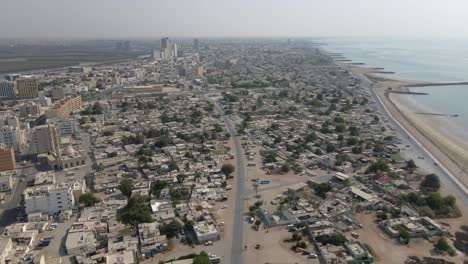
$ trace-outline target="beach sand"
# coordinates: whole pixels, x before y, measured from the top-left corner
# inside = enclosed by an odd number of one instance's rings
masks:
[[[464,141],[450,132],[446,123],[437,119],[441,118],[428,115],[421,115],[417,113],[422,111],[418,107],[403,98],[406,95],[402,95],[391,93],[385,93],[385,89],[389,87],[388,83],[385,82],[376,84],[376,90],[379,96],[384,102],[394,117],[434,155],[448,169],[466,186],[468,185],[468,143]],[[403,91],[407,89],[397,83],[392,83],[392,89]]]

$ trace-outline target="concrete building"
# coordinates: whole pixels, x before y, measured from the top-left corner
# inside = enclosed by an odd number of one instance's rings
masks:
[[[9,263],[8,259],[7,259],[10,254],[13,250],[13,243],[11,238],[4,238],[0,240],[0,264],[4,264]]]
[[[71,135],[77,133],[79,125],[79,123],[76,119],[72,118],[68,118],[70,119],[59,119],[51,120],[50,123],[56,125],[56,126],[59,130],[62,137],[70,136]]]
[[[146,258],[151,257],[167,249],[168,244],[167,243],[167,237],[160,234],[159,225],[156,221],[155,223],[146,223],[138,225],[138,232],[140,243],[140,249],[142,257]]]
[[[50,185],[46,185],[44,186],[36,186],[27,188],[24,193],[25,208],[26,214],[41,212],[50,214],[54,214],[60,211],[65,210],[71,209],[75,206],[75,201],[72,188],[70,186]]]
[[[92,67],[70,67],[69,69],[68,67],[68,72],[71,73],[83,73],[88,74],[92,72]]]
[[[198,242],[212,241],[219,240],[220,238],[220,234],[216,227],[213,223],[210,223],[203,221],[194,225],[194,229],[196,236]]]
[[[10,192],[12,188],[13,184],[13,176],[14,172],[2,172],[4,173],[0,173],[0,192]]]
[[[6,81],[0,81],[0,100],[9,100],[15,98],[15,94],[14,85],[12,82]]]
[[[204,75],[204,67],[202,66],[198,66],[196,67],[196,71],[195,73],[197,77],[203,77]]]
[[[26,142],[26,134],[25,130],[21,130],[19,126],[4,126],[0,128],[0,144],[4,144],[8,147],[12,146],[15,152],[21,152]]]
[[[39,92],[37,80],[34,78],[22,78],[24,79],[19,79],[15,81],[15,84],[17,92],[17,97],[22,98],[38,98],[39,96]]]
[[[87,254],[92,253],[96,250],[98,243],[95,234],[91,231],[85,231],[83,232],[69,232],[65,243],[65,247],[68,254]]]
[[[44,125],[35,127],[33,133],[31,140],[30,154],[50,154],[56,156],[54,157],[59,157],[61,153],[60,152],[61,141],[60,136],[55,126],[56,125],[47,124],[49,125]]]
[[[14,150],[12,146],[7,146],[4,144],[0,144],[0,172],[4,171],[8,171],[15,170],[16,168],[16,162],[15,157]]]
[[[160,58],[164,60],[170,60],[170,59],[178,56],[178,45],[174,43],[171,43],[170,39],[168,38],[162,38],[161,41]]]
[[[62,99],[65,98],[65,94],[64,89],[63,87],[53,87],[51,90],[51,94],[52,100],[57,101]]]
[[[21,104],[20,109],[19,107],[20,117],[36,117],[41,115],[42,113],[41,105],[39,103],[31,101]]]
[[[82,104],[81,96],[80,95],[76,95],[74,96],[70,96],[63,99],[55,103],[53,107],[50,109],[46,111],[46,114],[47,118],[66,118],[70,116],[71,114],[79,112],[81,110]]]
[[[199,39],[197,38],[194,39],[193,47],[195,51],[198,51],[199,49]]]
[[[164,38],[162,38],[161,41],[161,50],[163,50],[169,47],[170,43],[170,41],[168,37]]]

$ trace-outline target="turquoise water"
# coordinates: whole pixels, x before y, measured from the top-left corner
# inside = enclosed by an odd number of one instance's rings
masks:
[[[435,39],[404,40],[373,38],[329,38],[318,40],[328,44],[322,48],[331,52],[338,52],[354,62],[361,62],[371,67],[381,67],[388,71],[395,72],[395,77],[405,79],[438,82],[457,82],[468,81],[468,39],[439,40]],[[408,101],[430,112],[449,114],[458,114],[458,117],[441,117],[437,119],[448,124],[458,135],[467,136],[468,132],[468,86],[436,86],[434,87],[426,87],[414,88],[412,89],[430,94],[426,96],[404,96]]]

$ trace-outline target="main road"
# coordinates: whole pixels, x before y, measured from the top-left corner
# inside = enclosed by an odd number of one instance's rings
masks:
[[[244,207],[245,185],[245,174],[242,147],[234,125],[232,121],[228,116],[224,115],[224,112],[217,102],[214,102],[214,106],[219,113],[223,115],[224,121],[230,133],[233,138],[235,148],[237,177],[236,178],[236,188],[235,207],[232,244],[230,260],[230,264],[241,264],[242,262],[243,229],[243,224],[244,220],[243,217]]]
[[[468,205],[468,194],[467,187],[454,175],[421,143],[393,116],[373,87],[373,83],[360,73],[350,70],[360,78],[364,86],[369,89],[375,102],[376,102],[382,113],[388,118],[389,122],[393,125],[396,130],[411,147],[418,152],[418,155],[424,157],[424,160],[418,160],[418,162],[428,162],[427,167],[431,167],[431,171],[441,176],[442,184],[457,198],[458,202],[466,206]]]

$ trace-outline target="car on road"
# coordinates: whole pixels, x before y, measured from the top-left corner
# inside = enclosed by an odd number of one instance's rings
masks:
[[[355,232],[352,232],[351,235],[352,237],[357,239],[358,237],[359,239],[359,235]]]
[[[309,256],[309,258],[317,258],[318,257],[317,254],[313,253],[310,253]]]
[[[205,244],[205,246],[209,246],[213,245],[213,242],[211,241],[206,241]]]

